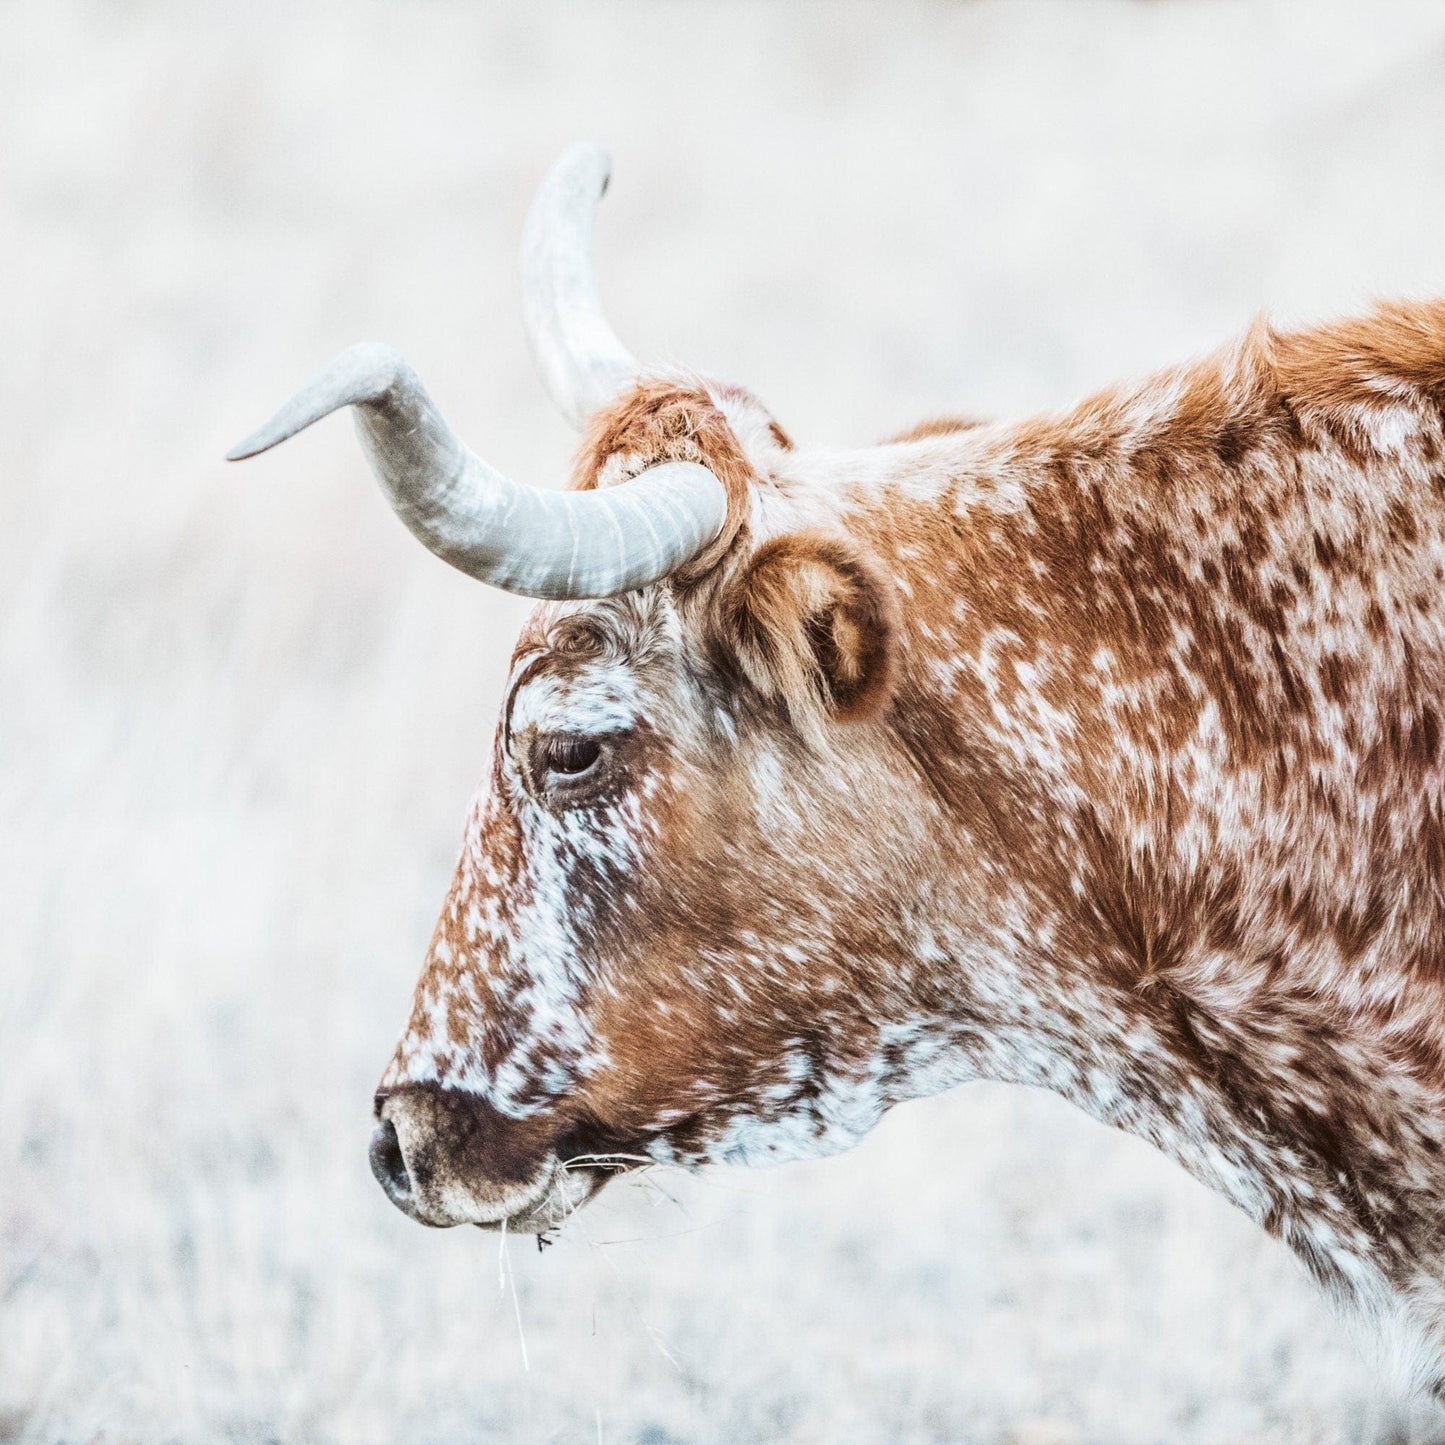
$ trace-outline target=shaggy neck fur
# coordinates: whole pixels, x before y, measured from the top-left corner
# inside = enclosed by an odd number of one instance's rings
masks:
[[[884,448],[863,481],[840,483],[847,526],[905,583],[899,678],[887,726],[940,803],[939,843],[969,881],[931,923],[948,942],[923,988],[941,1031],[950,1025],[948,968],[960,969],[953,1016],[982,1072],[1044,1085],[1155,1144],[1287,1242],[1321,1283],[1366,1311],[1405,1317],[1421,1348],[1407,1366],[1439,1392],[1445,1299],[1445,1054],[1445,774],[1441,748],[1445,663],[1445,475],[1440,405],[1445,366],[1438,306],[1285,338],[1258,329],[1226,355],[1023,427],[981,427]],[[995,995],[983,1009],[968,972],[985,953]]]

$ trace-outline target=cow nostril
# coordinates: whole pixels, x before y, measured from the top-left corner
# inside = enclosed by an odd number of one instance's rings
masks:
[[[412,1214],[414,1210],[412,1181],[401,1148],[396,1129],[390,1120],[382,1119],[375,1124],[370,1143],[369,1156],[372,1172],[392,1202],[405,1213]]]

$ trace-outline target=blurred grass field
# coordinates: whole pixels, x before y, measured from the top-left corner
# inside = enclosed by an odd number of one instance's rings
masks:
[[[370,1091],[395,1041],[481,764],[522,603],[478,588],[426,556],[387,512],[339,420],[242,471],[218,457],[338,347],[368,336],[400,345],[472,445],[515,475],[560,480],[572,441],[533,377],[521,328],[515,257],[530,189],[563,144],[592,137],[613,147],[614,182],[599,223],[600,274],[614,324],[636,351],[746,381],[802,441],[864,442],[938,411],[1024,412],[1215,345],[1265,307],[1284,320],[1348,311],[1375,294],[1445,292],[1445,6],[1185,0],[1007,3],[603,3],[95,4],[0,0],[0,1441],[97,1442],[825,1441],[1417,1443],[1445,1439],[1441,1416],[1376,1394],[1367,1362],[1285,1253],[1166,1162],[1051,1098],[982,1085],[901,1110],[851,1156],[765,1173],[659,1174],[611,1190],[541,1256],[526,1241],[419,1229],[387,1204],[365,1163]]]

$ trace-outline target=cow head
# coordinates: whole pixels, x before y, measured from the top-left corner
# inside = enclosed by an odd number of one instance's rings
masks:
[[[606,182],[605,156],[579,148],[556,166],[534,205],[524,254],[529,327],[553,395],[587,430],[571,491],[541,492],[501,477],[457,442],[404,362],[384,347],[352,347],[234,456],[253,455],[340,406],[354,404],[362,441],[398,513],[431,549],[476,577],[545,599],[524,626],[454,879],[417,987],[411,1019],[376,1093],[372,1167],[394,1203],[426,1224],[478,1223],[539,1232],[558,1223],[616,1172],[643,1161],[776,1160],[845,1147],[871,1126],[899,1089],[916,1009],[878,960],[895,955],[927,865],[919,842],[933,804],[881,717],[891,690],[896,642],[894,585],[828,500],[789,481],[790,441],[753,396],[692,378],[643,376],[600,317],[586,253],[593,207]]]

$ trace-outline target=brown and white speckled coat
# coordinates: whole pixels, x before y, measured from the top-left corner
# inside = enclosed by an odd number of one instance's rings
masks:
[[[1416,1382],[1440,1390],[1445,1363],[1445,304],[1430,302],[1289,335],[1259,325],[1221,354],[1017,424],[936,423],[870,450],[800,450],[749,394],[685,377],[641,381],[592,418],[574,484],[604,485],[668,457],[703,461],[728,488],[728,524],[684,574],[612,600],[539,605],[519,641],[491,757],[405,1031],[378,1095],[379,1116],[401,1135],[417,1218],[546,1230],[633,1160],[765,1162],[847,1148],[895,1103],[981,1077],[1041,1085],[1156,1145],[1284,1240],[1331,1291],[1377,1319]]]

